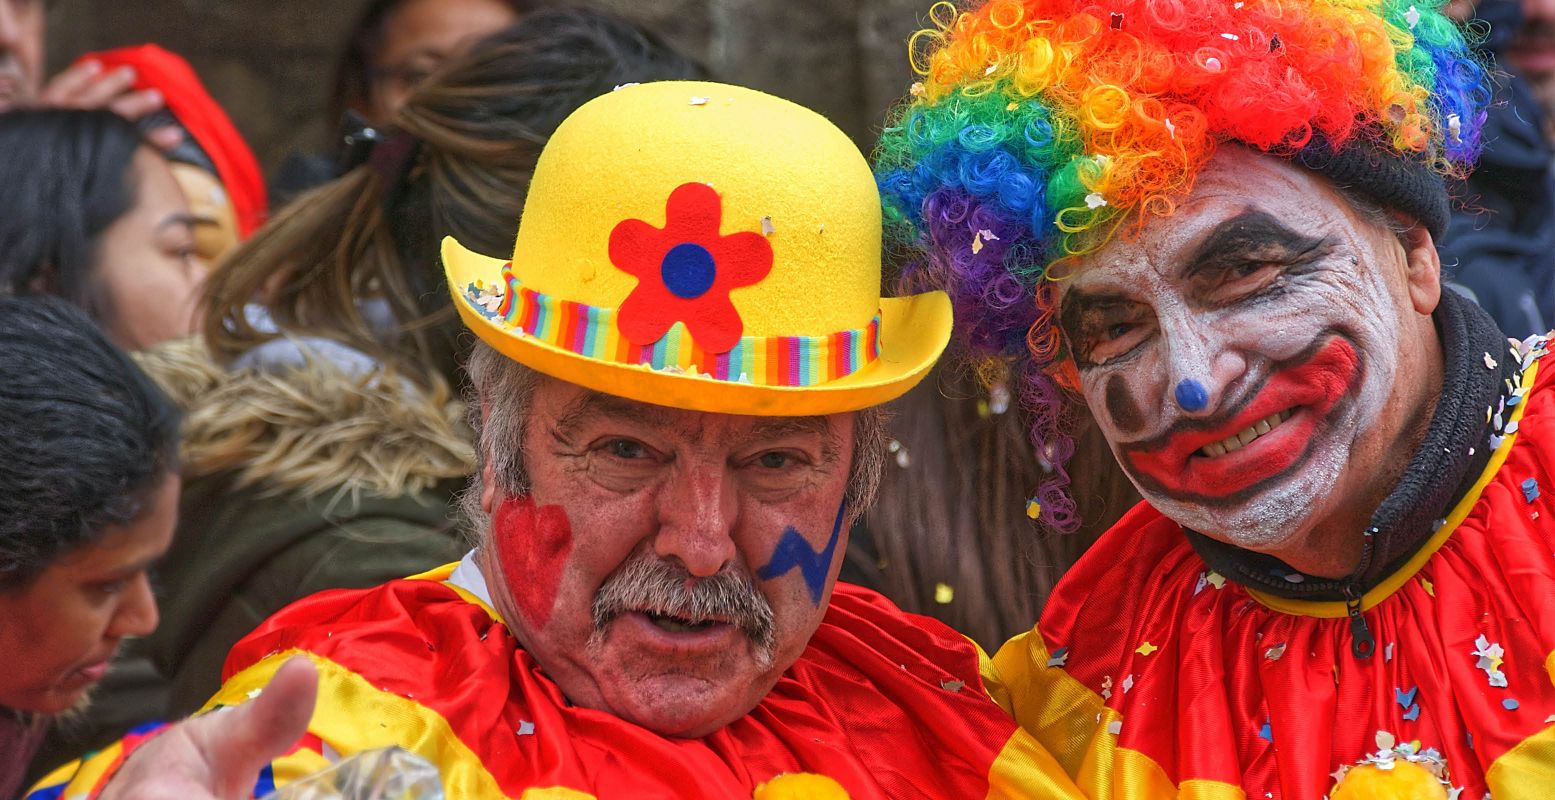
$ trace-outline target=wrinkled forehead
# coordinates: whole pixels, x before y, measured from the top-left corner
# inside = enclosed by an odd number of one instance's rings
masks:
[[[581,429],[597,423],[673,435],[695,442],[716,442],[732,446],[746,442],[809,434],[821,437],[829,442],[836,439],[844,414],[805,416],[747,416],[681,409],[637,401],[593,390],[552,378],[546,378],[543,385],[556,393],[552,412],[556,418],[556,426],[563,430]]]
[[[1137,215],[1125,221],[1105,245],[1073,262],[1067,277],[1059,282],[1061,294],[1131,287],[1137,291],[1174,282],[1194,260],[1233,246],[1249,246],[1264,238],[1282,236],[1321,237],[1352,218],[1343,199],[1326,178],[1282,159],[1233,145],[1222,146],[1199,173],[1191,191],[1175,201],[1175,210],[1168,216],[1152,216],[1141,221]]]

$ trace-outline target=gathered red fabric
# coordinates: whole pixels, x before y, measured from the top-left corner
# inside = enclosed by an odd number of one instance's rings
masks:
[[[1555,368],[1542,363],[1517,429],[1497,451],[1480,481],[1418,555],[1364,598],[1364,619],[1378,642],[1375,654],[1363,659],[1351,653],[1351,625],[1343,605],[1264,596],[1215,574],[1194,551],[1177,524],[1142,502],[1109,531],[1064,578],[1046,605],[1038,629],[1006,646],[994,659],[1016,696],[1017,715],[1027,695],[1024,724],[1075,773],[1086,758],[1143,764],[1160,779],[1108,783],[1109,797],[1159,796],[1161,780],[1184,791],[1185,781],[1212,782],[1241,788],[1247,797],[1320,798],[1332,791],[1334,771],[1374,753],[1379,730],[1439,750],[1462,797],[1548,797],[1555,792],[1555,770],[1548,758],[1555,745],[1555,687],[1547,667],[1555,647],[1555,466]],[[1053,704],[1096,709],[1098,716],[1057,715]]]
[[[94,60],[102,64],[105,70],[123,66],[132,67],[136,72],[135,90],[155,89],[163,95],[167,109],[185,128],[210,158],[233,204],[240,238],[245,239],[264,222],[268,212],[267,192],[259,165],[252,151],[221,106],[213,99],[187,60],[153,43],[84,54],[76,63]]]

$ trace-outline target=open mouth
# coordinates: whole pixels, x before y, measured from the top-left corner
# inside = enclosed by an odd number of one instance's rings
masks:
[[[1180,423],[1167,433],[1150,441],[1119,447],[1125,464],[1142,488],[1198,502],[1227,502],[1302,464],[1313,445],[1319,429],[1359,381],[1362,367],[1353,344],[1343,336],[1332,335],[1291,361],[1275,368],[1261,385],[1249,392],[1243,401],[1211,420]]]
[[[1210,443],[1197,451],[1199,455],[1212,458],[1222,456],[1236,451],[1250,444],[1260,436],[1267,434],[1291,417],[1293,411],[1289,409],[1273,414],[1238,433],[1217,442]]]
[[[650,611],[642,611],[644,615],[653,626],[670,633],[693,633],[705,631],[717,625],[726,624],[723,620],[709,618],[703,619],[693,619],[673,614]]]

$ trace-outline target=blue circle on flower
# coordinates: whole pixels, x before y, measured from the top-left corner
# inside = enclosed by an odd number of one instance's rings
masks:
[[[1180,407],[1189,412],[1197,412],[1204,409],[1209,399],[1207,389],[1199,381],[1191,379],[1183,379],[1175,388],[1175,398]]]
[[[677,297],[689,300],[699,298],[712,287],[716,276],[716,263],[710,252],[702,246],[689,242],[676,245],[665,255],[661,264],[661,277],[667,289]]]

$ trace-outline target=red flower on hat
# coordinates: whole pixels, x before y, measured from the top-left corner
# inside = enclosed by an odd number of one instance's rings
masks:
[[[659,341],[677,321],[683,323],[698,346],[710,353],[724,353],[736,347],[743,333],[743,323],[730,298],[730,290],[760,282],[770,271],[774,257],[769,242],[761,233],[741,232],[720,236],[721,201],[717,193],[704,183],[686,183],[673,190],[666,203],[666,224],[661,230],[640,219],[624,219],[613,228],[609,242],[609,256],[614,266],[640,279],[618,311],[618,327],[627,340],[642,347]]]

